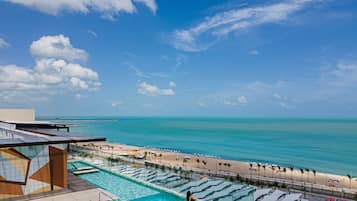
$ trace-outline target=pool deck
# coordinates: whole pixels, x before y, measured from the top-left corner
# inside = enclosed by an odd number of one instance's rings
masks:
[[[34,200],[37,201],[91,201],[89,200],[96,201],[111,201],[114,199],[118,199],[116,196],[108,192],[98,188],[87,190],[63,194],[55,196],[47,197]]]
[[[68,173],[68,188],[54,191],[47,192],[24,196],[6,199],[0,201],[21,201],[25,200],[44,201],[91,201],[89,200],[96,201],[106,201],[118,199],[117,196],[114,195],[89,183],[84,180],[77,177],[69,172]],[[100,198],[99,196],[100,193]]]

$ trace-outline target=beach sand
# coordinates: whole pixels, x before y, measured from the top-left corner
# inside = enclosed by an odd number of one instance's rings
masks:
[[[182,167],[184,169],[191,169],[195,171],[204,172],[208,174],[215,174],[236,176],[238,174],[243,177],[248,178],[259,178],[259,180],[270,181],[276,181],[282,183],[287,182],[295,184],[301,183],[301,184],[305,183],[305,186],[311,186],[318,187],[329,190],[357,193],[357,179],[350,179],[346,176],[330,174],[319,172],[313,173],[313,171],[304,169],[303,172],[299,169],[294,169],[292,170],[288,167],[280,167],[266,164],[265,169],[262,164],[259,168],[257,163],[252,163],[233,160],[226,160],[218,158],[207,157],[170,151],[151,148],[141,147],[122,144],[103,142],[98,143],[81,143],[80,146],[85,146],[88,148],[93,148],[105,153],[115,156],[116,155],[144,155],[146,152],[146,161],[155,163],[164,164],[168,166]]]

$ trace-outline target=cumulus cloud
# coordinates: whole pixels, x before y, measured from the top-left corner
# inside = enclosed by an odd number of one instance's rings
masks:
[[[187,51],[191,52],[196,51],[202,51],[207,49],[219,39],[233,32],[235,32],[259,25],[283,22],[289,18],[289,16],[306,7],[310,3],[314,0],[287,0],[282,2],[273,4],[254,7],[242,8],[234,9],[218,13],[212,16],[206,17],[197,25],[187,29],[175,30],[172,35],[172,43],[175,48],[183,51]]]
[[[143,95],[150,96],[156,96],[163,95],[170,96],[175,95],[175,94],[174,90],[170,89],[161,89],[157,86],[144,82],[140,82],[137,89],[138,93]]]
[[[48,58],[65,59],[71,61],[76,60],[80,60],[85,61],[87,58],[87,54],[85,50],[74,48],[72,45],[69,38],[62,35],[58,35],[54,36],[44,36],[39,39],[39,40],[32,42],[30,49],[31,54],[37,57],[42,58]]]
[[[176,83],[172,81],[170,81],[169,84],[170,87],[176,87]]]
[[[73,1],[65,0],[57,0],[53,1],[45,0],[6,0],[6,1],[28,7],[50,15],[57,15],[62,12],[65,11],[77,12],[86,14],[92,12],[96,12],[101,14],[105,18],[110,19],[114,19],[118,14],[123,13],[132,13],[136,12],[136,8],[135,4],[140,4],[144,5],[150,9],[154,14],[157,9],[157,5],[155,0],[77,0]]]
[[[68,37],[64,37],[62,34],[57,36],[47,36],[43,37],[38,40],[33,42],[30,48],[31,53],[35,56],[35,65],[32,67],[23,67],[15,65],[0,65],[0,89],[6,96],[15,98],[20,94],[24,95],[29,94],[39,96],[48,95],[52,95],[60,93],[64,93],[70,91],[76,92],[83,91],[91,91],[99,89],[101,85],[99,78],[98,73],[89,68],[73,62],[72,60],[82,58],[85,52],[84,50],[73,48]],[[39,50],[41,46],[43,49]]]
[[[7,42],[2,38],[0,38],[0,48],[6,48],[10,46],[8,42]]]

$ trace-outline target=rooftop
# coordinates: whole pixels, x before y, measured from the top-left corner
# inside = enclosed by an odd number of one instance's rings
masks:
[[[0,121],[0,148],[9,147],[34,145],[53,144],[75,143],[79,142],[102,141],[107,139],[103,137],[97,137],[87,136],[83,134],[69,132],[69,127],[63,124],[56,124],[51,122],[43,121]],[[65,129],[65,131],[62,130]]]

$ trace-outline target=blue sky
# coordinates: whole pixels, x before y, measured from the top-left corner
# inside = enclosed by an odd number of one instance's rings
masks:
[[[35,108],[39,115],[88,115],[183,116],[205,116],[340,117],[357,117],[357,2],[353,0],[234,0],[230,1],[214,0],[179,1],[149,0],[109,0],[104,3],[98,0],[59,1],[25,0],[0,1],[0,107],[13,108]]]

